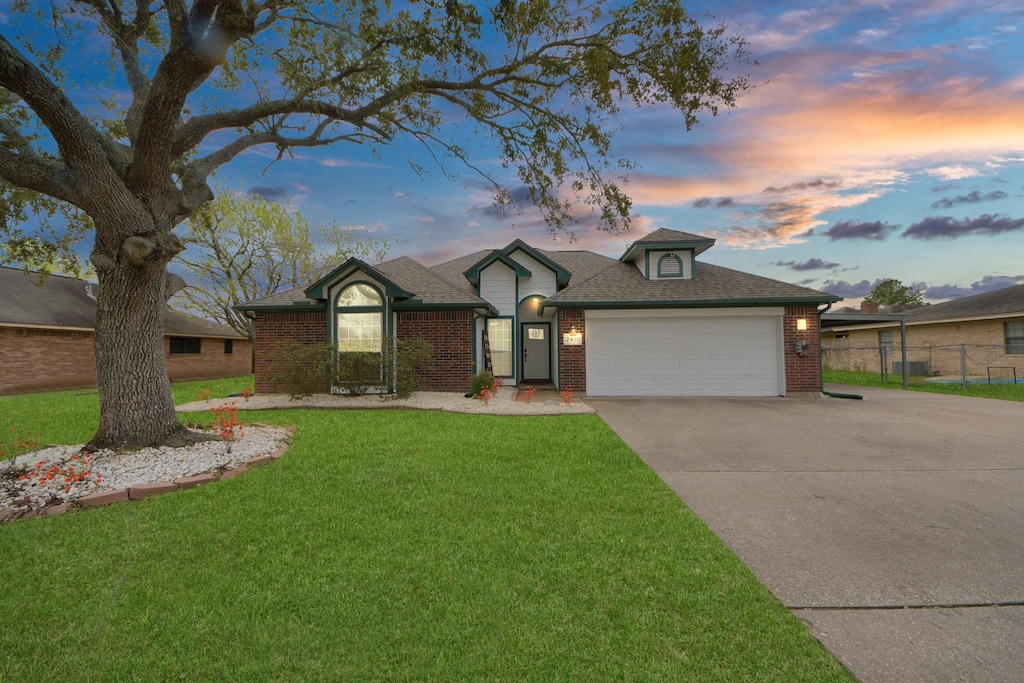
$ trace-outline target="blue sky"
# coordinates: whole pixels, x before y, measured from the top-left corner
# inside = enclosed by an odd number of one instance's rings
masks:
[[[1024,4],[989,0],[851,0],[819,2],[722,1],[689,3],[694,15],[709,11],[746,37],[757,64],[748,67],[754,88],[740,96],[738,108],[703,118],[690,133],[668,107],[623,112],[617,152],[640,162],[626,188],[636,202],[632,230],[619,236],[596,231],[585,218],[574,228],[575,242],[562,235],[552,238],[531,207],[503,217],[494,210],[482,181],[467,169],[451,166],[448,180],[417,144],[402,140],[375,155],[354,145],[295,151],[295,157],[268,166],[275,152],[257,149],[236,159],[217,175],[222,187],[258,193],[296,207],[315,225],[333,220],[393,241],[392,256],[409,255],[429,265],[478,249],[500,247],[519,237],[541,248],[583,248],[618,257],[630,241],[661,226],[716,238],[704,261],[829,291],[856,303],[880,279],[894,277],[925,290],[926,300],[936,302],[1024,282]],[[500,169],[493,149],[466,130],[466,141],[481,166]],[[413,163],[431,170],[424,178],[413,171]]]

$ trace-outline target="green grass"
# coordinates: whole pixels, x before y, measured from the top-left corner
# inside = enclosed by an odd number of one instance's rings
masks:
[[[39,436],[41,444],[74,444],[83,443],[91,439],[97,429],[99,418],[98,394],[95,388],[0,396],[0,438],[5,437],[13,427],[19,436],[28,431]],[[231,393],[240,393],[243,388],[255,386],[252,375],[231,378],[183,382],[171,384],[175,405],[196,401],[198,392],[208,387],[212,398],[224,397]]]
[[[921,377],[909,377],[908,390],[963,396],[1016,401],[1024,401],[1024,384],[994,384],[968,383],[966,387],[953,383],[944,383],[926,382]],[[823,376],[824,382],[863,386],[870,386],[897,389],[902,389],[902,377],[898,375],[889,375],[887,380],[883,382],[879,373],[838,371],[826,370]]]
[[[501,417],[418,411],[331,411],[289,410],[247,414],[248,421],[298,425],[299,430],[285,458],[238,478],[128,504],[0,525],[4,580],[0,582],[0,680],[318,680],[851,680],[845,671],[597,416]]]

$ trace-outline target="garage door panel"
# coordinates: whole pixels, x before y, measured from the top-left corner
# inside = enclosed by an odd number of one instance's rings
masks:
[[[595,396],[774,396],[782,393],[780,373],[780,317],[775,315],[697,317],[691,315],[676,317],[587,318],[587,394]]]

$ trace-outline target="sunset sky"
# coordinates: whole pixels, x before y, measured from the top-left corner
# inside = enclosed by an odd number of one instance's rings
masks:
[[[624,112],[618,152],[640,162],[627,187],[636,205],[631,231],[620,236],[599,232],[585,221],[575,227],[575,243],[562,234],[554,240],[531,207],[504,217],[495,211],[480,179],[464,168],[450,167],[454,180],[435,169],[426,177],[417,176],[411,164],[432,165],[424,149],[402,140],[375,156],[355,145],[296,151],[295,158],[268,166],[275,152],[256,150],[240,157],[218,174],[221,186],[291,203],[316,226],[332,219],[393,241],[392,256],[409,255],[429,265],[478,249],[500,247],[518,238],[543,248],[585,248],[618,257],[630,241],[661,226],[714,237],[718,243],[701,258],[713,263],[828,291],[855,303],[880,279],[894,277],[925,291],[926,300],[935,302],[1024,283],[1024,3],[994,0],[846,0],[806,2],[723,1],[689,3],[693,15],[709,12],[746,37],[757,64],[746,67],[754,87],[740,97],[739,106],[714,118],[706,115],[690,133],[668,107]],[[476,164],[498,166],[493,148],[466,133]]]
[[[1024,282],[1024,5],[1015,2],[943,0],[775,2],[727,0],[712,4],[691,3],[694,14],[709,11],[745,36],[758,63],[749,67],[754,88],[742,96],[737,108],[703,120],[689,133],[669,108],[628,113],[619,142],[623,153],[641,162],[627,187],[636,204],[632,230],[614,237],[583,224],[575,228],[576,242],[553,241],[533,210],[506,217],[496,215],[478,180],[468,173],[450,182],[438,172],[423,180],[410,170],[408,160],[423,162],[422,150],[398,144],[379,159],[342,147],[299,155],[302,160],[278,163],[260,176],[266,161],[253,154],[221,174],[230,185],[294,203],[314,222],[333,218],[398,242],[391,254],[412,256],[430,264],[480,248],[502,246],[517,237],[546,248],[586,248],[618,257],[628,242],[651,229],[666,227],[715,237],[718,244],[703,257],[713,263],[826,290],[856,302],[880,279],[894,277],[924,290],[928,301],[941,301]],[[481,145],[481,161],[491,158]]]

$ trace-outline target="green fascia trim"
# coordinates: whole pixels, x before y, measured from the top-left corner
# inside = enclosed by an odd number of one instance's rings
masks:
[[[497,261],[514,270],[517,277],[531,277],[532,273],[530,271],[501,251],[495,250],[462,273],[471,282],[477,283],[478,287],[480,272]]]
[[[429,303],[415,300],[394,303],[391,307],[394,311],[415,311],[419,312],[428,311],[475,310],[479,309],[485,310],[489,313],[497,313],[496,309],[490,304],[486,302],[463,302]]]
[[[614,301],[570,302],[552,301],[548,303],[542,302],[541,308],[548,306],[566,309],[648,309],[671,308],[718,308],[741,307],[771,307],[795,304],[812,304],[831,303],[842,299],[831,297],[815,297],[811,298],[739,299],[726,299],[699,301],[686,300],[668,301]]]
[[[556,280],[558,285],[565,286],[571,277],[571,272],[565,269],[518,238],[513,242],[501,250],[504,254],[509,255],[518,249],[522,250],[556,274]]]
[[[636,252],[642,249],[646,251],[671,251],[692,250],[695,255],[702,253],[711,247],[715,245],[715,240],[709,238],[705,240],[695,241],[665,242],[645,242],[641,240],[633,243],[619,260],[622,262],[631,261],[635,256]]]
[[[360,271],[383,286],[387,297],[396,298],[411,298],[415,295],[402,288],[376,269],[361,260],[351,256],[344,263],[304,290],[308,298],[321,300],[326,299],[326,290],[331,283],[343,279],[355,271]]]
[[[240,312],[250,311],[267,312],[305,312],[326,310],[326,302],[320,301],[313,301],[311,302],[297,302],[290,304],[256,305],[247,305],[243,304],[232,306],[232,309]]]

